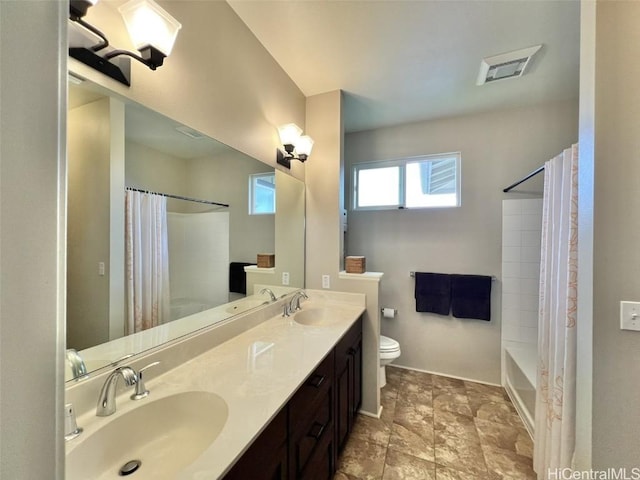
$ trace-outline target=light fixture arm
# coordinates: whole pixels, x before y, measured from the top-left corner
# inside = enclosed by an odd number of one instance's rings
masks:
[[[157,67],[162,66],[165,56],[158,50],[152,47],[148,47],[140,52],[149,57],[147,58],[126,50],[114,50],[106,54],[103,58],[109,59],[124,55],[135,59],[155,71]]]
[[[97,36],[103,41],[91,47],[91,51],[95,52],[99,51],[109,46],[109,42],[106,36],[99,30],[97,28],[86,22],[81,18],[72,14],[71,13],[70,19],[93,33]]]
[[[130,87],[130,57],[154,70],[163,65],[165,57],[170,53],[181,24],[152,0],[131,0],[119,8],[134,44],[140,54],[125,50],[116,49],[98,54],[110,45],[106,35],[97,28],[83,20],[89,7],[96,4],[99,0],[69,0],[69,19],[79,25],[99,38],[99,42],[89,48],[81,47],[69,47],[69,56]],[[154,25],[157,20],[164,28],[147,28]]]

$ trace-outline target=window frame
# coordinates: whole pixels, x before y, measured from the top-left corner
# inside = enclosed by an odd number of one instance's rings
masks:
[[[277,193],[275,186],[275,171],[271,172],[267,172],[253,173],[249,174],[248,183],[248,215],[273,215],[276,213],[277,205],[277,201],[276,197]],[[258,177],[265,177],[268,176],[274,176],[274,196],[273,211],[269,212],[254,212],[254,201],[255,197],[254,186],[254,179]]]
[[[461,152],[448,152],[443,153],[423,155],[387,160],[363,162],[352,165],[351,194],[352,198],[351,207],[353,211],[371,211],[404,209],[409,210],[421,210],[451,208],[457,208],[461,206]],[[455,157],[456,179],[456,205],[450,205],[422,206],[410,207],[406,206],[406,164],[428,161],[434,161],[447,159]],[[358,179],[360,170],[387,168],[389,167],[399,167],[398,194],[398,203],[393,205],[358,206],[359,191]]]

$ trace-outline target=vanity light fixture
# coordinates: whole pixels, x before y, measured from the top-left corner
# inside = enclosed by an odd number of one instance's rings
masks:
[[[277,149],[277,163],[289,168],[291,160],[298,160],[304,163],[308,158],[311,152],[314,141],[307,135],[302,135],[302,129],[293,123],[289,123],[278,128],[281,143],[284,151]]]
[[[129,59],[120,57],[131,57],[146,65],[153,70],[162,65],[165,57],[169,55],[181,26],[173,17],[152,0],[131,0],[118,8],[122,16],[135,48],[139,51],[139,55],[130,51],[117,49],[105,50],[109,46],[109,42],[104,33],[82,19],[90,8],[100,0],[70,0],[70,12],[69,19],[85,28],[102,40],[89,48],[81,47],[69,47],[69,55],[87,65],[130,87],[130,68]],[[104,50],[105,54],[98,54]]]

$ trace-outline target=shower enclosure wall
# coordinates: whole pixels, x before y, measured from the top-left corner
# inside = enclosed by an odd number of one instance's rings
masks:
[[[535,405],[538,321],[542,210],[542,199],[503,199],[502,260],[502,382],[531,435],[533,436]]]

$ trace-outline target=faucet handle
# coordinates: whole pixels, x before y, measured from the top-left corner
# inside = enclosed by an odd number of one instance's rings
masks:
[[[136,354],[132,353],[129,353],[113,361],[108,365],[110,366],[118,366],[119,363],[134,356]]]
[[[68,441],[74,439],[82,433],[83,429],[77,426],[76,418],[74,409],[72,404],[70,403],[65,405],[64,423],[65,431],[65,441]]]
[[[135,393],[129,397],[133,400],[139,400],[146,397],[151,393],[146,388],[143,379],[143,372],[148,369],[152,367],[157,366],[161,362],[157,361],[144,367],[139,370],[137,375],[138,379],[136,386]]]

